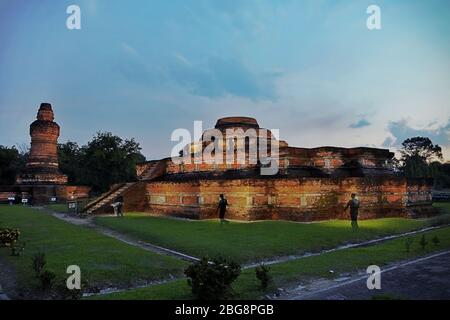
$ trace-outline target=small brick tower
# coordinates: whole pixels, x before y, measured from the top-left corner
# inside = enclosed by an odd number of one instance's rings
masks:
[[[23,186],[28,186],[32,187],[32,194],[33,202],[47,202],[49,198],[56,196],[55,185],[67,185],[67,176],[60,173],[58,163],[57,142],[60,132],[60,127],[54,120],[54,115],[51,104],[47,103],[42,103],[37,114],[37,119],[30,125],[31,147],[30,152],[25,169],[17,179],[17,184]]]
[[[67,184],[67,176],[60,173],[58,165],[57,142],[60,131],[60,127],[54,120],[54,116],[51,104],[47,103],[42,103],[37,114],[37,119],[30,125],[31,147],[26,167],[24,171],[17,180],[17,184]]]

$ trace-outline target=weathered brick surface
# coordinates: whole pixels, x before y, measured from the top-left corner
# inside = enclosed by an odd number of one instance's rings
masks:
[[[60,199],[82,199],[87,198],[89,197],[89,193],[91,188],[86,186],[56,186],[56,194],[59,200]]]
[[[137,211],[142,212],[148,210],[147,203],[146,199],[147,195],[146,183],[142,182],[138,182],[125,191],[124,195],[122,196],[128,200],[124,202],[124,211]]]
[[[200,219],[217,217],[216,210],[219,194],[224,193],[230,205],[226,216],[231,218],[247,220],[270,219],[282,219],[302,221],[308,221],[335,218],[348,218],[348,212],[344,214],[343,209],[346,203],[350,198],[351,193],[357,193],[361,201],[360,215],[361,219],[388,216],[406,216],[410,208],[418,209],[429,206],[431,202],[430,193],[430,184],[424,181],[410,181],[400,178],[381,178],[375,179],[371,178],[350,178],[340,179],[318,178],[288,179],[247,179],[225,180],[207,180],[176,182],[161,181],[147,182],[146,210],[155,214],[182,216],[200,218]],[[411,190],[416,190],[419,183],[422,189],[420,193]]]
[[[42,103],[37,114],[37,120],[30,125],[31,147],[24,172],[17,178],[17,184],[27,185],[28,184],[67,184],[67,177],[59,172],[58,163],[57,146],[57,142],[60,132],[60,127],[54,120],[53,110],[50,104],[46,103]]]
[[[431,182],[423,180],[408,181],[395,175],[391,168],[393,153],[386,149],[322,147],[312,149],[291,147],[285,141],[280,141],[279,152],[268,152],[278,157],[279,171],[276,176],[264,177],[260,175],[259,164],[249,163],[249,152],[256,142],[249,139],[245,141],[245,154],[239,153],[236,146],[232,149],[234,162],[230,164],[209,162],[208,158],[202,158],[199,164],[194,162],[196,152],[209,146],[213,142],[193,143],[185,148],[184,152],[191,152],[192,162],[173,163],[169,158],[161,160],[165,171],[145,180],[145,191],[136,192],[125,198],[125,202],[136,203],[135,207],[130,205],[129,209],[140,208],[155,214],[180,216],[203,219],[216,217],[217,204],[220,193],[224,193],[230,205],[227,213],[227,217],[244,220],[279,219],[309,221],[336,218],[348,218],[348,213],[344,213],[343,209],[351,194],[356,192],[361,201],[360,217],[365,218],[392,216],[407,216],[414,212],[425,212],[431,208]],[[231,117],[218,120],[215,128],[223,133],[230,128],[259,130],[259,126],[255,119],[242,117]],[[155,164],[154,160],[138,166],[138,175],[144,176]],[[215,141],[223,146],[223,153],[230,147],[228,138]],[[275,138],[267,131],[268,140]],[[246,159],[245,163],[238,163],[242,159]]]

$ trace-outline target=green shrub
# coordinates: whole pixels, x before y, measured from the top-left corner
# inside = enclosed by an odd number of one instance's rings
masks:
[[[423,234],[419,243],[422,248],[422,250],[425,250],[426,246],[427,246],[428,242],[426,239],[425,234]]]
[[[45,253],[41,252],[37,252],[32,258],[32,267],[34,271],[37,278],[39,278],[45,266],[46,262],[46,260]]]
[[[413,238],[409,237],[405,239],[405,244],[406,252],[409,253],[410,251],[411,246],[414,240]]]
[[[56,296],[58,299],[67,300],[77,300],[81,299],[83,295],[83,291],[87,288],[88,288],[88,282],[84,280],[81,281],[81,288],[79,289],[68,289],[67,286],[66,279],[64,279],[56,286],[55,291]]]
[[[433,244],[436,246],[438,246],[440,244],[440,240],[436,234],[432,239]]]
[[[261,264],[261,265],[255,268],[255,271],[257,279],[259,279],[261,283],[261,288],[262,290],[266,290],[268,286],[271,281],[271,277],[269,274],[270,269],[263,264]]]
[[[20,235],[20,231],[17,229],[3,228],[5,229],[0,229],[0,244],[3,246],[8,247],[12,247],[18,240]]]
[[[41,290],[46,291],[48,291],[53,288],[54,282],[54,281],[56,277],[55,273],[52,272],[48,270],[43,270],[39,276]]]
[[[230,262],[220,257],[210,262],[205,256],[204,258],[186,268],[185,273],[188,278],[188,284],[192,287],[192,292],[199,300],[218,300],[231,298],[232,294],[231,284],[239,275],[241,271],[240,265],[234,262]]]
[[[46,264],[46,258],[45,253],[41,252],[37,252],[32,258],[32,267],[35,273],[36,278],[39,280],[40,284],[40,289],[44,291],[50,291],[53,287],[56,276],[55,273],[52,272],[48,270],[44,270],[44,268]]]

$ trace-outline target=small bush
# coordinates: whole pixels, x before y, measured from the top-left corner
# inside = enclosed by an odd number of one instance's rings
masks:
[[[35,273],[36,277],[38,277],[39,278],[46,264],[46,260],[45,253],[41,252],[37,252],[32,258],[32,267]]]
[[[67,300],[77,300],[81,299],[83,295],[83,291],[87,289],[88,287],[88,282],[84,280],[81,281],[81,288],[79,289],[68,289],[67,286],[66,279],[64,279],[55,287],[56,295],[58,299]]]
[[[410,237],[409,237],[405,239],[405,244],[406,252],[409,253],[410,251],[411,246],[414,241],[414,239]]]
[[[20,231],[17,229],[12,230],[14,229],[4,228],[6,229],[0,229],[0,244],[3,246],[8,247],[12,247],[18,240],[20,235]]]
[[[427,246],[428,242],[426,239],[425,235],[423,234],[419,243],[422,248],[422,250],[425,250],[426,246]]]
[[[188,278],[188,284],[192,287],[192,292],[199,300],[218,300],[231,298],[232,294],[231,283],[237,279],[241,271],[240,265],[236,263],[227,261],[221,257],[210,261],[205,257],[186,268],[185,273]]]
[[[433,244],[436,246],[438,246],[440,243],[440,238],[439,240],[438,236],[434,236],[432,239]]]
[[[261,288],[262,290],[266,290],[268,286],[271,281],[271,277],[269,274],[270,269],[263,264],[259,265],[261,266],[256,267],[255,271],[257,279],[259,279],[261,283]]]
[[[53,287],[54,283],[54,281],[56,277],[55,273],[51,272],[52,271],[45,270],[44,272],[43,270],[39,276],[39,277],[41,288],[41,290],[45,291],[49,291]]]

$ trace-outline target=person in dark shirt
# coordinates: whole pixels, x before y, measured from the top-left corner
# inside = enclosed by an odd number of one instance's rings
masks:
[[[359,211],[360,201],[356,198],[356,194],[354,193],[351,194],[351,199],[348,201],[346,206],[344,209],[345,212],[349,207],[350,209],[350,213],[352,224],[351,222],[352,228],[354,230],[358,229],[358,222],[357,222]]]
[[[219,212],[219,216],[221,223],[225,222],[225,218],[226,208],[228,205],[227,198],[226,200],[223,194],[220,194],[220,199],[218,204],[217,211]]]

